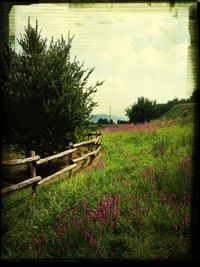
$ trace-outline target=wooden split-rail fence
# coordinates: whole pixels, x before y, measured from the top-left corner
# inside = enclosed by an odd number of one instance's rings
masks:
[[[100,136],[101,138],[101,133],[92,133],[88,134],[88,138],[94,136],[96,137],[89,140],[74,144],[71,142],[69,143],[68,150],[62,152],[48,157],[42,158],[41,159],[39,155],[35,155],[35,151],[30,151],[30,157],[24,159],[20,159],[12,160],[1,162],[1,166],[4,167],[15,166],[24,164],[28,164],[30,168],[30,178],[21,182],[2,189],[1,190],[1,194],[6,194],[21,189],[29,187],[27,186],[32,186],[31,194],[34,195],[36,194],[36,187],[46,182],[59,175],[64,173],[69,172],[69,177],[71,177],[72,171],[77,165],[77,163],[85,159],[90,157],[91,161],[97,156],[101,148],[101,144],[99,142]],[[47,177],[43,178],[36,175],[37,166],[51,161],[57,159],[61,158],[68,155],[68,166],[53,174]],[[77,148],[85,145],[89,146],[89,152],[84,155],[76,159],[72,159],[72,156],[75,151],[77,151]],[[93,151],[94,145],[95,145],[97,150]]]

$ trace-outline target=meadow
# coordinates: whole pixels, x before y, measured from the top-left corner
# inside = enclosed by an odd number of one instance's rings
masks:
[[[108,127],[101,130],[102,135],[101,140],[102,150],[94,162],[80,173],[69,178],[67,174],[60,176],[54,180],[38,187],[36,196],[30,196],[30,188],[2,197],[2,226],[1,251],[2,259],[62,259],[75,261],[84,259],[99,260],[111,260],[116,261],[124,259],[137,260],[184,260],[190,258],[191,225],[191,200],[193,171],[192,167],[193,155],[193,124],[190,118],[162,121],[158,120],[149,123],[134,125],[122,125],[115,127]]]

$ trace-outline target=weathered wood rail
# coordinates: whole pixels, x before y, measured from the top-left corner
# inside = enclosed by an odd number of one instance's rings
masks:
[[[73,158],[72,163],[76,163],[83,160],[88,157],[93,156],[95,157],[98,153],[101,148],[101,146],[99,146],[97,150],[86,154],[83,156],[76,159],[74,159]]]
[[[48,162],[52,160],[60,158],[70,154],[71,153],[75,152],[77,149],[69,149],[69,150],[59,153],[55,155],[50,156],[42,159],[37,160],[36,163],[38,165]]]
[[[28,163],[39,160],[40,158],[40,157],[38,154],[37,156],[33,156],[28,158],[23,159],[19,159],[6,161],[1,163],[1,166],[5,166],[6,167],[20,165],[27,163]]]
[[[30,157],[24,159],[20,159],[12,160],[1,162],[1,167],[10,167],[24,164],[28,164],[30,171],[30,176],[32,177],[17,184],[12,185],[8,187],[1,189],[1,195],[5,194],[19,190],[27,187],[32,185],[32,195],[36,195],[36,187],[50,180],[55,177],[64,173],[69,172],[69,176],[71,176],[72,170],[77,166],[77,162],[79,162],[85,159],[90,157],[92,161],[98,154],[102,146],[98,143],[102,133],[91,134],[93,133],[89,134],[88,133],[88,137],[95,135],[97,137],[90,140],[81,142],[76,144],[70,142],[67,150],[54,155],[43,158],[41,159],[39,155],[35,155],[35,151],[30,151]],[[40,176],[36,176],[36,172],[37,166],[51,161],[57,159],[67,156],[68,154],[68,160],[69,166],[62,169],[47,177],[43,178]],[[78,158],[72,159],[72,154],[79,148],[77,147],[86,146],[89,145],[89,152],[82,156]],[[93,150],[93,145],[98,146],[94,152]]]
[[[31,185],[40,181],[41,181],[42,178],[40,176],[36,176],[36,177],[28,179],[20,183],[13,185],[10,186],[5,188],[1,189],[1,193],[4,194],[18,190],[22,188],[25,188]]]

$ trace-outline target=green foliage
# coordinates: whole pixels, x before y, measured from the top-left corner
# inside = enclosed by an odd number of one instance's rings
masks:
[[[104,124],[109,124],[109,123],[108,119],[104,118],[99,118],[97,124],[101,125]]]
[[[139,97],[137,103],[136,103],[129,107],[125,110],[130,122],[135,123],[148,121],[159,118],[162,116],[165,116],[166,111],[167,112],[173,107],[179,104],[191,105],[193,100],[194,96],[189,97],[191,98],[185,99],[181,99],[175,98],[172,100],[170,100],[166,103],[158,103],[157,105],[156,101],[152,101],[148,99],[143,97]],[[183,113],[183,116],[187,117],[187,113]],[[175,118],[177,117],[172,117]]]
[[[82,64],[75,58],[71,61],[70,54],[73,37],[68,36],[67,42],[62,38],[54,42],[53,37],[47,48],[47,39],[42,38],[38,29],[38,24],[34,29],[28,21],[24,34],[18,42],[23,50],[18,54],[10,49],[4,56],[7,60],[8,65],[7,69],[8,73],[3,91],[4,109],[6,117],[5,131],[4,136],[8,142],[20,144],[27,151],[34,149],[39,154],[46,152],[51,153],[65,149],[69,140],[75,141],[76,131],[82,127],[93,109],[98,104],[93,101],[93,96],[96,92],[98,87],[104,82],[97,82],[92,86],[87,86],[88,80],[94,68],[88,69],[84,69]]]
[[[148,99],[143,97],[139,97],[137,101],[137,103],[126,109],[126,114],[129,118],[130,122],[134,123],[143,122],[147,121],[148,123],[152,118],[153,120],[156,106],[156,101],[151,101]]]
[[[129,124],[129,122],[125,120],[119,120],[118,119],[117,124]]]
[[[184,118],[194,118],[195,109],[195,105],[192,103],[187,103],[183,104],[178,104],[173,106],[165,113],[161,116],[161,119],[167,119]]]

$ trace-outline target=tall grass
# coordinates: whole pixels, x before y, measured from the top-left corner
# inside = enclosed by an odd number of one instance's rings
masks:
[[[190,223],[192,172],[192,141],[193,132],[191,123],[182,124],[176,120],[164,123],[159,121],[142,125],[129,125],[104,129],[101,142],[103,148],[98,159],[82,173],[68,179],[68,175],[63,175],[53,181],[38,187],[37,193],[35,197],[30,196],[30,188],[2,198],[2,258],[7,259],[35,258],[76,260],[83,259],[107,259],[111,260],[128,259],[152,259],[156,260],[173,259],[188,259],[190,255]]]

